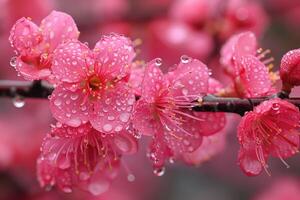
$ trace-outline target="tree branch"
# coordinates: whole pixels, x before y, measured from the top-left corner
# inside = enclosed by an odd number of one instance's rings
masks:
[[[235,113],[243,116],[245,112],[253,110],[254,106],[258,105],[262,102],[269,99],[276,97],[282,98],[300,108],[300,98],[288,98],[286,94],[282,93],[279,93],[273,96],[258,98],[247,98],[223,97],[219,97],[212,95],[206,95],[199,101],[199,105],[192,108],[194,111],[203,112],[222,112]],[[28,81],[18,81],[4,80],[0,80],[0,97],[15,98],[19,97],[26,98],[41,98],[47,99],[51,94],[54,88],[40,81],[36,81],[32,82]]]

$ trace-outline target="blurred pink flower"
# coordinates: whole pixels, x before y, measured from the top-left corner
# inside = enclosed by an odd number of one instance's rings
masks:
[[[253,198],[255,200],[281,200],[285,199],[292,200],[299,200],[300,198],[300,189],[299,191],[300,185],[299,178],[297,177],[282,177],[273,182],[271,186],[267,188]]]
[[[96,45],[92,52],[85,44],[78,41],[70,41],[59,46],[56,50],[54,54],[52,70],[54,75],[61,83],[55,89],[50,98],[50,107],[53,115],[57,120],[70,126],[77,127],[89,121],[96,130],[106,133],[115,133],[124,129],[128,126],[135,101],[134,93],[127,83],[133,58],[135,54],[131,41],[127,38],[122,36],[112,34],[108,36],[103,36]]]
[[[71,39],[78,39],[79,33],[75,23],[72,18],[72,17],[62,12],[52,11],[47,17],[42,20],[40,27],[35,24],[29,19],[24,17],[18,20],[11,30],[9,39],[13,48],[14,47],[19,55],[11,61],[11,65],[15,67],[16,69],[25,79],[30,80],[46,79],[51,75],[51,71],[52,61],[53,52],[59,44]]]
[[[262,103],[254,108],[254,110],[245,114],[240,123],[238,129],[238,137],[240,145],[240,149],[238,158],[240,167],[247,175],[251,176],[260,174],[263,168],[268,172],[267,160],[270,155],[280,158],[285,163],[283,159],[291,156],[298,152],[299,142],[299,134],[298,132],[300,116],[299,109],[294,105],[286,101],[277,98],[275,99],[271,99]]]

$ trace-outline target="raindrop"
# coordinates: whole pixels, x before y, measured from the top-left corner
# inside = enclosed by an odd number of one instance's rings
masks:
[[[120,118],[121,121],[125,123],[128,122],[129,118],[130,118],[130,114],[128,113],[122,113],[119,118]]]
[[[58,98],[59,99],[55,99],[54,102],[55,107],[56,106],[60,106],[62,104],[62,100]]]
[[[155,65],[158,67],[162,65],[162,59],[160,58],[156,58],[155,61]]]
[[[24,99],[23,98],[23,97],[18,96],[13,99],[13,104],[16,108],[20,108],[24,107],[25,103]]]
[[[277,103],[273,103],[272,108],[274,111],[278,111],[280,109],[280,105]]]
[[[17,57],[13,56],[15,57],[12,57],[10,61],[10,65],[15,68],[17,65]]]
[[[108,181],[103,180],[99,179],[101,180],[98,180],[94,182],[91,183],[88,188],[89,192],[90,192],[94,195],[98,195],[103,193],[109,189],[109,185]]]
[[[66,193],[71,193],[72,191],[73,190],[69,187],[65,187],[61,189]]]
[[[157,176],[163,176],[165,172],[165,167],[161,167],[163,168],[155,168],[153,171],[153,173]]]
[[[110,132],[112,129],[112,125],[110,124],[106,124],[102,127],[105,132]]]
[[[180,58],[181,62],[185,64],[187,64],[190,60],[190,58],[186,55],[182,55]]]

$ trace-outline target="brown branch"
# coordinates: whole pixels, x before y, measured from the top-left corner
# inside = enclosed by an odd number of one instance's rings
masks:
[[[193,107],[193,111],[206,112],[222,112],[235,113],[241,115],[243,115],[245,112],[253,110],[253,107],[268,99],[276,97],[283,98],[287,101],[295,105],[300,109],[300,98],[290,98],[284,93],[282,92],[275,95],[267,97],[257,98],[245,98],[223,97],[219,97],[212,95],[207,95],[202,98],[198,106]],[[47,99],[49,95],[51,95],[53,89],[51,86],[47,85],[40,81],[28,82],[30,81],[20,81],[0,80],[0,97],[14,98],[18,97],[27,98],[42,98]]]

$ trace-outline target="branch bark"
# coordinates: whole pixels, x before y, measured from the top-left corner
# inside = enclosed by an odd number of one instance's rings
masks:
[[[283,98],[287,101],[292,103],[300,109],[300,98],[289,98],[285,93],[279,93],[273,96],[258,98],[246,98],[224,97],[220,97],[212,95],[207,95],[202,98],[198,106],[193,107],[193,110],[199,112],[220,112],[235,113],[243,116],[245,112],[253,110],[254,107],[258,105],[262,102],[275,97]],[[32,82],[28,81],[18,81],[4,80],[0,80],[0,97],[7,98],[15,98],[19,97],[24,98],[36,98],[47,99],[51,94],[54,88],[49,85],[47,85],[40,81],[36,81]]]

